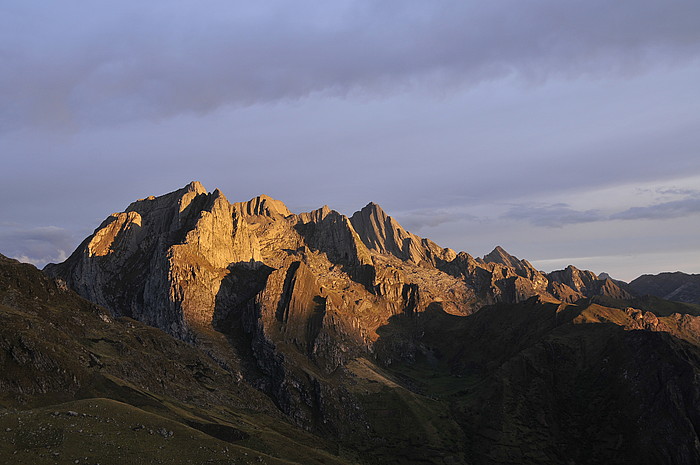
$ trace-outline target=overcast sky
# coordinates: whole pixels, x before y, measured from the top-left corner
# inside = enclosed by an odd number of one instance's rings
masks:
[[[0,0],[0,253],[40,265],[64,259],[110,213],[123,210],[133,200],[174,190],[199,179],[210,191],[218,187],[234,202],[264,193],[284,201],[294,213],[327,205],[348,215],[373,200],[413,232],[446,246],[482,257],[497,245],[547,271],[573,265],[629,281],[640,274],[667,271],[700,272],[700,3],[696,0],[628,0],[358,1],[123,1],[119,2]]]

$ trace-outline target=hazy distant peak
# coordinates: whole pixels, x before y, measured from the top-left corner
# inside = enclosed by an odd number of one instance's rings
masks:
[[[672,300],[682,302],[700,304],[700,274],[689,274],[677,271],[675,272],[665,272],[654,275],[646,274],[639,277],[629,283],[630,288],[641,295],[648,294],[668,300]]]

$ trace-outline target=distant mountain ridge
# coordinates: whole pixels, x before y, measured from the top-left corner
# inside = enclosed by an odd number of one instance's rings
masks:
[[[668,300],[690,303],[700,304],[700,274],[688,274],[680,272],[667,272],[654,275],[642,275],[629,283],[629,287],[636,293],[641,295],[648,294]]]

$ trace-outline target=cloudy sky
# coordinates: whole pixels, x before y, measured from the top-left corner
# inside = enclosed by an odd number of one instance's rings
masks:
[[[327,205],[347,215],[374,200],[412,232],[480,257],[497,245],[547,271],[571,264],[629,281],[640,274],[667,271],[700,272],[700,3],[696,0],[552,0],[438,1],[410,0],[266,1],[0,1],[0,253],[38,264],[61,260],[110,213],[122,210],[133,200],[174,190],[196,179],[210,190],[218,187],[234,202],[265,193],[284,201],[295,213]]]

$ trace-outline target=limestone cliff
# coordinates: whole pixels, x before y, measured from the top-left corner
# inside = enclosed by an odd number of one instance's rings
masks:
[[[214,301],[221,280],[230,264],[260,260],[259,246],[255,237],[219,190],[209,193],[196,181],[179,190],[159,197],[150,197],[134,202],[122,213],[116,213],[107,218],[63,264],[46,266],[47,273],[63,279],[83,296],[111,310],[114,314],[130,316],[185,338],[190,325],[211,323],[214,307]]]

